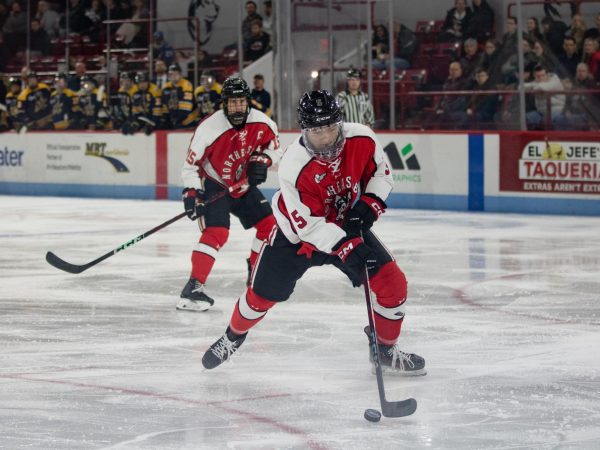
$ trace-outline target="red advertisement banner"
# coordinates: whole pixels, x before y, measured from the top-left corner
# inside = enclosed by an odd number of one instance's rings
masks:
[[[600,139],[591,139],[590,135],[586,136],[563,134],[559,136],[531,133],[515,133],[514,135],[504,134],[500,136],[500,191],[567,193],[571,194],[600,195]]]

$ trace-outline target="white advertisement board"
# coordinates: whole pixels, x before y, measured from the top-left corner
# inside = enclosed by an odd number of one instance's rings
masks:
[[[395,183],[394,192],[405,193],[468,195],[468,135],[450,134],[446,135],[377,133],[390,162]],[[192,133],[169,133],[167,138],[168,152],[168,183],[172,186],[181,186],[180,172]],[[284,131],[280,136],[280,144],[285,148],[298,137],[298,133]],[[270,175],[262,188],[278,188],[277,177]]]
[[[155,137],[142,135],[126,136],[113,133],[66,133],[55,132],[51,133],[2,134],[0,144],[0,182],[83,184],[116,185],[154,185],[156,180],[156,162]]]

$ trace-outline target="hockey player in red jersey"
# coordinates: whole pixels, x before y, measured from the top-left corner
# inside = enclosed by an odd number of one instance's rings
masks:
[[[262,249],[252,275],[251,284],[236,304],[227,330],[205,353],[202,360],[203,366],[208,369],[215,368],[230,357],[245,340],[248,330],[257,324],[275,304],[289,299],[297,282],[310,267],[332,264],[346,274],[355,286],[362,285],[365,266],[369,274],[370,285],[378,300],[374,304],[376,330],[381,364],[384,371],[402,375],[425,375],[425,360],[418,355],[401,351],[396,344],[400,334],[407,294],[406,278],[389,252],[370,229],[373,224],[386,209],[385,201],[394,184],[382,148],[370,127],[354,123],[343,123],[340,107],[328,91],[314,91],[303,94],[298,107],[299,122],[302,130],[301,135],[285,152],[279,165],[278,173],[280,188],[272,202],[277,226]],[[365,331],[369,337],[370,333],[368,326]]]
[[[231,213],[237,217],[245,229],[255,227],[256,233],[248,261],[249,271],[254,264],[263,241],[268,237],[275,224],[271,207],[257,186],[266,180],[268,167],[280,159],[277,125],[262,112],[250,107],[250,92],[246,82],[239,78],[229,78],[224,82],[222,93],[223,109],[215,112],[198,125],[193,136],[182,170],[184,207],[190,220],[197,220],[202,233],[198,243],[192,253],[192,269],[190,278],[183,290],[177,308],[181,310],[205,311],[215,303],[203,290],[219,251],[228,240]],[[249,183],[206,206],[204,200],[246,178]]]

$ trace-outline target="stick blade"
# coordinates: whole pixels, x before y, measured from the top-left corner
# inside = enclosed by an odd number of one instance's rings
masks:
[[[52,252],[48,251],[46,254],[46,261],[51,265],[60,270],[70,273],[74,274],[78,274],[84,271],[88,267],[84,265],[83,266],[71,264],[63,260]]]
[[[386,401],[382,404],[382,414],[386,417],[403,417],[411,415],[416,411],[417,407],[417,401],[413,398],[409,398],[401,401],[392,402]]]

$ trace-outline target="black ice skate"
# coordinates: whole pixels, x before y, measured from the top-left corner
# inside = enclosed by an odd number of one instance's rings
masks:
[[[382,372],[400,376],[417,376],[426,374],[425,364],[425,360],[418,355],[401,351],[396,345],[390,345],[378,344],[379,354],[379,359],[381,364]],[[372,364],[372,373],[375,373],[375,367],[370,345],[371,345],[371,332],[368,325],[364,330],[369,340],[369,358]]]
[[[214,300],[204,293],[204,285],[200,283],[197,279],[190,278],[184,288],[180,295],[181,299],[176,306],[176,309],[180,310],[199,311],[205,311],[214,305]]]
[[[228,327],[223,336],[214,343],[211,346],[205,353],[202,359],[203,366],[207,369],[212,369],[218,366],[229,358],[242,344],[248,334],[238,335],[234,334]]]

